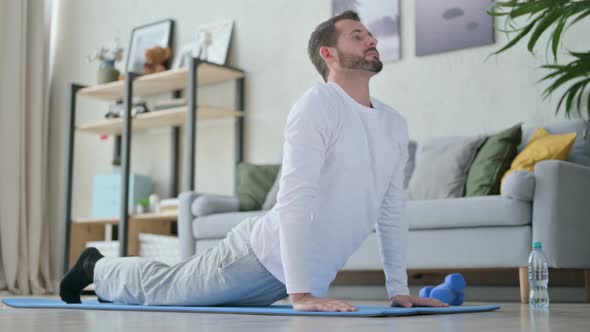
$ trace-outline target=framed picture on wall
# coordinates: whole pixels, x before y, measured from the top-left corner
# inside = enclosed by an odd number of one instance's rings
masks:
[[[416,55],[420,56],[485,45],[494,44],[494,36],[493,17],[486,13],[494,1],[491,0],[447,0],[443,1],[433,0],[415,0],[415,15]]]
[[[129,48],[127,54],[126,71],[139,73],[143,73],[143,68],[145,61],[145,50],[152,47],[157,46],[165,48],[172,48],[172,39],[174,23],[173,19],[168,19],[137,27],[132,30]],[[166,67],[169,68],[169,63],[166,63]]]
[[[399,0],[332,0],[332,16],[338,15],[348,10],[352,10],[357,12],[362,22],[369,31],[378,41],[377,48],[382,62],[399,60],[401,56],[400,47],[400,23]]]

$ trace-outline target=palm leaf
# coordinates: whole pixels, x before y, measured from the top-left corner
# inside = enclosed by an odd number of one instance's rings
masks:
[[[581,60],[590,60],[590,52],[583,53],[581,52],[576,52],[570,51],[569,54]]]
[[[570,80],[575,78],[579,76],[579,74],[578,73],[569,71],[570,72],[566,72],[559,78],[549,86],[546,90],[547,95],[551,94],[554,91],[559,87]]]
[[[518,36],[511,40],[509,43],[499,50],[491,54],[498,54],[512,47],[513,46],[525,36],[529,33],[529,32],[534,26],[540,18],[541,17],[539,17],[532,22],[520,32]]]
[[[583,82],[578,82],[569,87],[567,91],[566,89],[566,94],[568,94],[568,95],[565,106],[565,113],[569,115],[571,111],[571,107],[574,99],[579,89],[583,84]]]
[[[541,21],[537,25],[536,29],[532,33],[528,45],[528,49],[532,54],[535,45],[537,41],[544,31],[551,26],[554,22],[560,18],[561,14],[560,9],[555,9],[546,13]]]
[[[548,35],[546,52],[547,64],[540,67],[550,71],[537,82],[545,81],[551,83],[543,91],[544,98],[546,98],[565,85],[569,85],[564,91],[560,98],[555,111],[557,115],[563,105],[566,116],[570,116],[574,107],[581,116],[583,99],[587,103],[587,114],[590,119],[590,93],[584,97],[590,88],[590,52],[579,52],[567,51],[574,59],[568,63],[563,65],[557,63],[562,37],[566,30],[574,24],[590,16],[590,0],[511,0],[507,1],[495,1],[488,14],[495,17],[506,16],[504,33],[514,33],[514,38],[510,38],[512,34],[508,35],[509,41],[497,51],[493,52],[490,56],[499,54],[514,46],[530,33],[527,45],[528,51],[534,54],[535,47],[542,36]],[[518,24],[523,20],[515,19],[529,15],[524,24]],[[551,54],[553,58],[554,64],[549,64]],[[548,32],[552,26],[552,31]]]
[[[543,4],[543,1],[537,1],[535,2],[530,2],[525,4],[518,8],[511,11],[510,10],[509,17],[512,19],[528,14],[533,14],[537,13],[541,11],[550,9],[550,7],[545,4]],[[545,3],[549,3],[546,0]]]
[[[552,44],[552,49],[554,57],[554,60],[557,61],[557,53],[559,45],[560,38],[563,30],[567,21],[568,17],[562,17],[559,22],[553,33],[553,34],[551,38]]]
[[[560,99],[555,110],[555,114],[557,115],[561,106],[561,105],[567,96],[568,94],[568,92],[564,93],[562,97]]]
[[[541,83],[539,82],[547,80],[549,79],[560,74],[560,71],[554,71],[554,72],[547,75],[538,80],[537,83]],[[544,65],[543,67],[545,67]]]
[[[582,19],[590,15],[590,9],[589,9],[585,11],[573,20],[568,26],[568,28]]]

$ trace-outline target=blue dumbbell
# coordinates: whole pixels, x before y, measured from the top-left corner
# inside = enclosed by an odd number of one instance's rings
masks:
[[[425,298],[434,298],[447,304],[457,306],[463,304],[464,300],[464,292],[466,285],[464,277],[459,273],[454,273],[446,276],[444,283],[437,286],[428,286],[421,289],[418,296]]]

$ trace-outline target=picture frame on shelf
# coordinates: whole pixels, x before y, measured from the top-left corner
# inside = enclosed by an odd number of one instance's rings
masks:
[[[143,68],[145,61],[145,50],[155,46],[172,49],[172,39],[174,28],[174,21],[171,19],[167,19],[136,27],[132,31],[127,56],[125,70],[128,72],[143,73]],[[166,66],[168,69],[170,64],[168,60]]]
[[[212,23],[199,26],[195,37],[196,42],[196,46],[193,53],[202,60],[221,65],[225,65],[231,40],[233,25],[233,19],[228,19]]]
[[[171,69],[178,69],[182,68],[187,67],[191,56],[193,57],[197,57],[199,48],[196,42],[192,42],[181,46],[175,55],[172,65]]]

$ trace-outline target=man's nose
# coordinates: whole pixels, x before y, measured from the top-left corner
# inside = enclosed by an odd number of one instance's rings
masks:
[[[375,37],[371,36],[370,35],[368,40],[369,44],[368,47],[376,47],[376,46],[378,42],[378,41]]]

